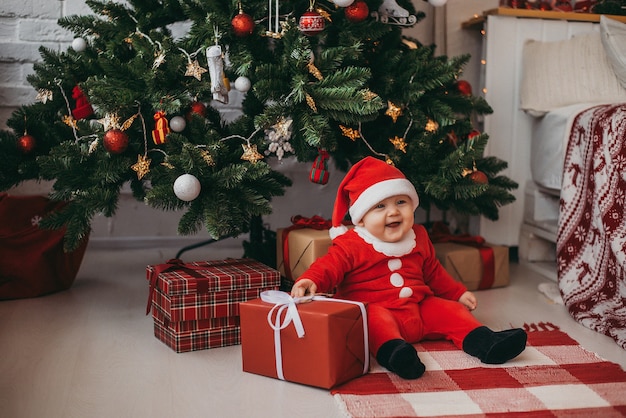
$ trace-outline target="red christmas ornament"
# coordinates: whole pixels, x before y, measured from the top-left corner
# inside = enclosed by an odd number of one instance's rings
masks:
[[[483,172],[477,170],[473,172],[472,172],[469,177],[474,183],[481,184],[488,184],[488,178]]]
[[[163,111],[159,111],[154,114],[155,127],[152,133],[153,142],[157,145],[162,144],[166,142],[166,137],[170,130],[167,119]]]
[[[19,151],[23,154],[30,154],[35,149],[36,145],[36,139],[31,135],[25,134],[17,140],[17,147]]]
[[[345,15],[348,20],[353,23],[358,23],[364,21],[369,15],[369,9],[367,3],[361,0],[357,0],[350,5],[345,8]]]
[[[255,22],[251,16],[245,13],[240,9],[238,14],[232,19],[231,24],[233,30],[236,36],[240,37],[244,37],[248,36],[252,34],[255,26]]]
[[[470,83],[464,80],[458,80],[456,83],[456,87],[459,92],[463,95],[467,96],[471,96],[472,94],[472,88]]]
[[[308,36],[316,35],[320,33],[324,30],[325,26],[325,22],[324,17],[314,10],[309,10],[300,17],[299,22],[299,28],[301,32]]]
[[[478,130],[473,130],[467,135],[467,139],[470,140],[475,137],[481,134],[480,133]]]
[[[76,120],[84,119],[90,116],[94,113],[93,109],[85,95],[77,84],[72,91],[72,97],[75,101],[76,107],[72,111],[72,117]]]
[[[319,155],[315,159],[312,166],[309,177],[311,182],[323,185],[327,184],[329,179],[328,163],[327,162],[329,159],[329,153],[325,150],[319,150]]]
[[[111,129],[104,134],[103,141],[103,146],[109,153],[114,154],[119,154],[125,151],[129,143],[129,139],[127,134],[119,129]]]
[[[207,109],[205,104],[201,102],[195,101],[191,104],[189,112],[186,115],[189,122],[192,118],[192,114],[196,114],[204,118],[206,115]]]

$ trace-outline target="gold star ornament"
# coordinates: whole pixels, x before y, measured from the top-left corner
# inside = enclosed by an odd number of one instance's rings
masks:
[[[342,134],[353,141],[355,141],[360,135],[358,130],[341,125],[339,125],[340,128],[342,132]]]
[[[198,60],[192,60],[194,61],[189,60],[188,64],[186,69],[185,76],[190,76],[194,77],[199,81],[201,81],[202,74],[207,72],[208,70],[200,66]]]
[[[150,166],[151,160],[147,158],[147,156],[138,155],[138,159],[136,163],[131,166],[132,170],[136,172],[137,174],[138,180],[141,180],[150,170]]]
[[[390,138],[389,141],[394,145],[395,149],[402,151],[404,153],[406,153],[406,150],[407,144],[404,138],[403,138],[396,136],[394,138]]]
[[[243,151],[244,151],[242,156],[241,157],[242,160],[248,161],[252,163],[255,163],[260,160],[264,158],[263,157],[257,150],[257,145],[246,144],[242,144]]]
[[[398,117],[402,115],[402,111],[400,107],[397,106],[390,101],[388,101],[388,108],[384,115],[386,115],[392,118],[392,119],[394,123],[397,121]]]
[[[439,129],[439,124],[431,119],[429,119],[425,126],[425,130],[430,133],[432,133]]]

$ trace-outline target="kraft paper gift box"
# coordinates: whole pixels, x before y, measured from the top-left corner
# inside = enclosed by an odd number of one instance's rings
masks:
[[[303,229],[295,229],[287,232],[287,237],[282,236],[286,228],[277,229],[277,267],[281,274],[287,278],[292,282],[305,272],[316,259],[326,254],[332,243],[328,229],[319,230],[307,228]],[[284,254],[284,239],[287,238],[287,250],[289,258],[285,263]]]
[[[273,310],[270,320],[275,321],[277,313],[284,324],[289,307],[280,312],[280,306],[257,299],[241,303],[240,307],[242,358],[244,371],[292,382],[329,389],[369,372],[369,356],[366,331],[367,318],[364,305],[354,302],[328,298],[295,305],[304,333],[301,339],[292,320],[284,328],[275,330],[269,323],[268,314]]]
[[[326,254],[329,248],[333,244],[329,234],[329,230],[332,225],[331,221],[318,216],[307,218],[297,215],[292,218],[292,226],[285,228],[279,228],[277,231],[277,267],[283,277],[287,278],[287,285],[292,285],[295,280],[305,272],[316,259]],[[345,223],[346,227],[353,228],[353,224]]]
[[[150,283],[150,292],[147,313],[152,309],[155,336],[175,351],[182,352],[239,344],[239,304],[244,301],[257,298],[262,291],[279,289],[280,281],[280,273],[255,260],[249,259],[227,259],[212,261],[183,263],[179,260],[170,260],[168,263],[147,267],[147,277]]]
[[[505,246],[486,245],[482,247],[493,251],[493,270],[483,262],[479,248],[473,246],[450,242],[442,242],[440,243],[434,243],[435,250],[437,258],[446,270],[454,279],[463,283],[471,291],[507,286],[509,283],[509,249]]]

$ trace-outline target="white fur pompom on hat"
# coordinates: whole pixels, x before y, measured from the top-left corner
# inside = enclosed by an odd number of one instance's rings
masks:
[[[349,212],[353,223],[358,224],[370,209],[386,198],[398,195],[408,195],[412,201],[414,210],[419,206],[419,199],[414,186],[399,169],[385,162],[372,157],[365,157],[351,167],[339,186],[334,206],[332,218],[332,226],[329,233],[332,240],[347,231],[347,227],[342,224],[345,214]]]

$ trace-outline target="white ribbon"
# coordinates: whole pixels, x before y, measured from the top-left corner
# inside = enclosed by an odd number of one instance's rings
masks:
[[[337,302],[354,304],[360,307],[363,321],[364,339],[364,362],[363,375],[369,371],[369,353],[368,340],[367,315],[364,303],[348,300],[327,298],[323,296],[307,296],[296,298],[291,297],[288,293],[282,291],[272,290],[262,291],[260,296],[263,301],[274,304],[273,308],[268,312],[267,319],[270,326],[274,331],[275,360],[277,375],[280,380],[285,380],[284,375],[282,361],[281,330],[285,328],[292,322],[299,338],[303,338],[305,334],[304,328],[298,311],[296,305],[302,303],[308,302],[312,300],[319,301]],[[281,321],[282,312],[288,310],[282,322]],[[276,310],[276,316],[273,321],[272,319]]]

